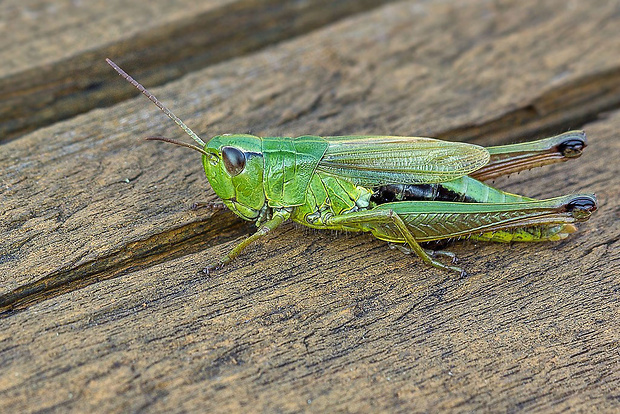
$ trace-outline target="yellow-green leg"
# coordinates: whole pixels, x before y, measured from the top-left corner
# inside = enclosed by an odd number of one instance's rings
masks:
[[[202,271],[203,273],[208,274],[213,271],[220,269],[233,260],[249,245],[255,241],[263,237],[280,225],[290,217],[290,213],[285,210],[276,210],[273,215],[272,219],[267,221],[261,225],[255,233],[245,239],[236,246],[227,254],[218,261],[205,267]]]
[[[359,212],[349,215],[332,216],[326,220],[326,225],[331,226],[347,226],[356,227],[355,224],[361,224],[369,230],[373,227],[378,228],[382,224],[391,223],[395,225],[398,230],[403,241],[406,242],[410,249],[422,259],[426,263],[434,267],[455,272],[462,276],[466,273],[459,267],[445,264],[433,258],[426,250],[421,247],[400,216],[392,210],[367,210],[369,211]],[[454,256],[449,256],[454,260]]]

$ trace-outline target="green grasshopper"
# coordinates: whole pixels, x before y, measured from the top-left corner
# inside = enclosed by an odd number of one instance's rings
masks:
[[[454,265],[456,258],[452,252],[426,250],[419,244],[447,239],[471,238],[477,240],[501,242],[522,241],[553,241],[563,239],[576,230],[573,223],[586,221],[597,208],[595,194],[581,194],[538,200],[496,189],[482,182],[507,174],[578,157],[587,144],[583,131],[573,131],[542,140],[512,145],[485,147],[467,143],[449,142],[429,138],[384,136],[295,137],[260,137],[244,134],[228,134],[215,136],[206,143],[141,85],[110,60],[105,59],[117,72],[146,96],[192,138],[199,146],[161,137],[150,137],[146,139],[163,141],[190,148],[202,154],[202,163],[210,185],[226,206],[243,219],[256,222],[258,230],[241,242],[222,258],[204,269],[205,274],[220,268],[234,259],[251,243],[259,239],[289,219],[308,227],[355,232],[368,232],[408,253],[413,252],[430,265],[464,274],[462,269]],[[451,258],[451,264],[443,264],[436,256]]]

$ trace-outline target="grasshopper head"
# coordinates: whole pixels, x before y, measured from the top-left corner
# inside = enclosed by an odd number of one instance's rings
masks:
[[[212,187],[216,193],[231,210],[241,217],[247,220],[256,220],[266,201],[263,186],[263,159],[261,142],[260,138],[250,135],[237,134],[215,136],[205,145],[202,159],[206,175]]]
[[[264,165],[260,138],[250,135],[220,135],[212,138],[203,148],[172,139],[161,137],[148,137],[147,140],[163,141],[190,148],[201,153],[203,166],[208,180],[215,192],[230,209],[242,218],[251,221],[257,220],[266,202],[266,198],[263,183],[263,173]]]
[[[266,200],[263,185],[263,162],[262,147],[260,138],[250,135],[224,135],[216,136],[206,143],[152,94],[117,65],[109,59],[105,60],[125,79],[139,90],[193,139],[199,146],[163,137],[149,137],[148,140],[155,140],[168,142],[173,144],[190,148],[202,154],[203,165],[208,179],[215,192],[231,210],[241,217],[247,220],[257,220]]]

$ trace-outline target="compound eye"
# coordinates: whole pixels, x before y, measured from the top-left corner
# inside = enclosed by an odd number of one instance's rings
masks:
[[[221,151],[224,164],[227,171],[231,176],[235,176],[239,174],[244,170],[246,161],[244,153],[238,149],[233,147],[224,147]]]

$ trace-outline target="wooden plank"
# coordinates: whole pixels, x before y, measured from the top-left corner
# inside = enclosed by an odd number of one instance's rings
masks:
[[[390,0],[359,0],[354,2],[339,0],[316,0],[297,2],[278,0],[214,0],[199,2],[185,0],[124,2],[119,1],[78,3],[68,0],[55,1],[52,5],[38,0],[27,2],[9,0],[0,4],[0,14],[3,18],[0,27],[0,49],[3,57],[0,61],[0,141],[5,140],[104,105],[110,105],[131,95],[126,89],[122,94],[113,85],[114,75],[98,64],[106,57],[113,56],[120,62],[141,62],[135,74],[149,84],[161,84],[208,65],[302,34],[340,19],[384,4]]]
[[[4,408],[20,411],[30,407],[83,411],[221,411],[326,411],[414,410],[509,411],[519,409],[546,411],[613,411],[619,404],[613,396],[619,380],[617,344],[620,322],[617,297],[618,251],[618,188],[612,175],[619,171],[603,166],[599,158],[618,153],[617,129],[620,125],[620,112],[608,120],[586,126],[593,140],[580,162],[594,169],[592,177],[571,177],[570,182],[596,189],[601,200],[601,211],[569,241],[555,246],[502,246],[470,243],[457,249],[464,263],[474,270],[471,277],[461,280],[423,268],[366,236],[340,237],[328,234],[307,234],[290,226],[221,273],[209,278],[197,278],[194,271],[206,258],[202,252],[96,284],[38,304],[3,321],[0,387]],[[567,174],[563,165],[549,175],[536,171],[519,180],[517,187],[553,186]]]
[[[491,124],[520,108],[529,108],[573,84],[595,103],[591,89],[580,88],[584,80],[620,67],[620,57],[600,58],[601,51],[620,48],[620,38],[611,34],[617,27],[607,24],[608,14],[603,8],[567,9],[564,16],[549,10],[547,24],[556,28],[545,27],[541,16],[532,27],[528,8],[515,6],[495,15],[497,22],[520,14],[523,28],[515,23],[512,32],[491,22],[465,37],[468,21],[489,11],[485,5],[453,6],[431,6],[425,13],[405,2],[361,17],[251,56],[209,68],[156,92],[164,102],[174,101],[173,109],[198,131],[207,131],[207,135],[250,130],[259,135],[348,134],[449,135],[450,130],[461,132],[470,124],[474,135],[481,125]],[[4,147],[4,210],[9,219],[3,222],[3,258],[0,273],[13,276],[2,279],[2,294],[40,280],[60,278],[65,285],[66,272],[78,271],[71,281],[84,278],[83,270],[100,278],[123,262],[130,263],[141,255],[133,252],[160,248],[163,238],[185,246],[200,238],[199,250],[219,231],[225,241],[239,236],[241,223],[231,215],[219,215],[217,224],[211,217],[189,212],[188,207],[197,200],[214,198],[196,160],[195,168],[178,173],[190,155],[186,151],[153,144],[134,144],[138,137],[157,134],[179,137],[179,131],[144,98],[104,111],[98,111],[35,133]],[[567,25],[572,27],[573,40],[564,34],[554,37],[565,60],[551,59],[549,63],[525,71],[517,82],[509,71],[541,61],[542,48],[516,49],[519,53],[492,71],[485,70],[492,59],[483,52],[489,50],[494,58],[503,49],[514,50],[516,38],[535,45],[542,33],[555,33]],[[509,123],[505,128],[478,141],[484,144],[499,142],[531,125]],[[461,17],[453,33],[433,35],[431,45],[420,46],[422,34],[439,32],[457,14]],[[532,122],[536,127],[557,110],[548,104]],[[591,37],[582,35],[576,20],[592,28]],[[570,51],[581,56],[596,47],[591,54],[578,61]],[[132,88],[117,77],[118,89]],[[472,43],[483,35],[485,47]],[[549,193],[541,189],[530,195],[539,197]],[[472,85],[476,74],[481,74],[477,86]],[[599,88],[602,96],[614,90]],[[582,126],[568,123],[562,129]],[[446,54],[443,58],[435,56],[440,50]],[[470,55],[476,52],[483,54],[476,59]],[[230,225],[236,232],[226,234]],[[589,112],[584,103],[582,115]]]
[[[188,210],[193,201],[215,199],[191,154],[168,146],[135,142],[136,136],[180,134],[142,98],[37,131],[3,146],[0,161],[2,184],[0,285],[4,310],[32,305],[21,312],[5,313],[0,332],[0,400],[11,411],[48,408],[79,411],[260,410],[266,411],[457,410],[612,410],[619,405],[612,392],[618,386],[618,302],[615,278],[619,268],[618,166],[604,161],[617,155],[619,114],[586,126],[582,121],[616,105],[613,86],[619,66],[617,3],[579,4],[570,9],[551,1],[534,9],[513,1],[497,7],[482,1],[450,4],[399,3],[368,13],[249,56],[221,63],[154,91],[192,126],[209,134],[251,131],[260,135],[371,133],[466,136],[484,144],[503,142],[520,134],[585,126],[591,143],[581,159],[497,182],[503,187],[537,197],[592,190],[600,197],[600,211],[572,237],[560,244],[528,245],[457,244],[453,247],[472,276],[459,280],[391,250],[366,235],[341,235],[308,231],[289,224],[211,278],[195,276],[207,259],[225,253],[249,227],[230,214],[206,214]],[[575,113],[575,122],[566,119],[565,112]]]

